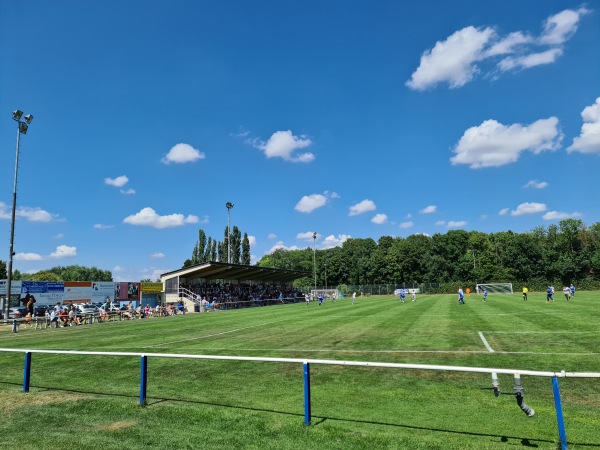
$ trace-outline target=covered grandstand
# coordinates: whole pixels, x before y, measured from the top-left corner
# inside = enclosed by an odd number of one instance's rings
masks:
[[[296,278],[310,276],[309,272],[285,269],[281,269],[219,262],[206,262],[163,274],[160,277],[164,287],[165,303],[175,303],[183,299],[188,303],[188,310],[191,306],[190,302],[198,305],[202,297],[201,293],[208,287],[218,286],[231,288],[231,291],[239,291],[243,286],[245,289],[268,286],[272,289],[291,291],[293,282]],[[250,299],[241,299],[229,298],[228,302],[232,303],[242,301],[246,301]],[[218,303],[222,303],[222,299],[218,299]]]

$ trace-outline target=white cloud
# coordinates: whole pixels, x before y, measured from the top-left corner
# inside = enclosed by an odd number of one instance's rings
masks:
[[[129,188],[127,190],[121,189],[120,192],[125,195],[132,195],[136,193],[135,189]]]
[[[180,164],[194,162],[200,159],[204,159],[206,154],[192,147],[191,145],[183,143],[179,143],[172,147],[170,150],[161,161],[165,164],[176,163]]]
[[[133,225],[148,226],[159,229],[182,226],[186,224],[197,223],[200,221],[198,217],[193,215],[189,215],[186,217],[182,214],[172,214],[163,216],[159,216],[153,208],[147,207],[137,213],[129,216],[124,219],[123,222]]]
[[[440,221],[436,221],[435,224],[437,226],[443,226],[447,223],[443,220],[438,220]]]
[[[327,203],[327,196],[320,194],[312,194],[301,197],[301,199],[296,205],[294,209],[300,212],[306,213],[310,213],[314,210],[323,206]]]
[[[296,246],[292,246],[288,247],[283,244],[283,241],[278,241],[270,250],[266,252],[266,254],[270,254],[279,249],[290,250],[297,250],[300,249]]]
[[[336,247],[340,247],[345,241],[351,238],[351,236],[342,234],[338,234],[337,236],[333,235],[331,235],[327,237],[322,241],[321,246],[324,249]]]
[[[420,91],[436,85],[442,82],[447,82],[451,88],[460,87],[472,80],[474,75],[478,70],[474,63],[482,58],[482,52],[485,46],[495,34],[493,28],[478,29],[470,25],[454,33],[444,41],[438,41],[432,49],[425,51],[421,57],[420,64],[406,85],[411,89]]]
[[[539,39],[539,44],[558,45],[562,44],[570,38],[576,32],[580,18],[590,11],[585,8],[581,8],[576,11],[570,10],[564,10],[546,19],[544,25],[544,29]]]
[[[388,220],[388,218],[386,214],[380,213],[378,214],[376,214],[371,220],[372,223],[379,224],[383,224],[387,222]]]
[[[406,221],[408,222],[404,222],[399,225],[400,228],[405,229],[410,228],[414,226],[414,223],[411,221]]]
[[[39,261],[44,259],[41,255],[34,253],[17,253],[14,255],[14,259],[18,261]]]
[[[443,41],[438,41],[431,50],[426,50],[421,57],[420,64],[406,84],[409,88],[420,91],[446,82],[450,88],[458,88],[473,80],[480,71],[497,79],[496,74],[518,69],[526,69],[540,65],[553,63],[563,52],[563,45],[576,31],[581,16],[590,12],[583,7],[577,10],[565,10],[546,19],[542,33],[537,37],[523,31],[516,31],[503,36],[498,34],[494,27],[480,28],[469,26],[455,32]],[[506,56],[493,68],[498,56]]]
[[[422,214],[428,214],[435,213],[437,210],[437,206],[435,205],[430,205],[419,211]]]
[[[593,105],[585,107],[581,114],[584,123],[583,123],[580,135],[574,138],[573,143],[567,150],[568,153],[577,151],[578,152],[592,154],[600,154],[600,97],[598,97]]]
[[[263,151],[268,158],[279,157],[287,161],[296,162],[312,162],[316,157],[311,153],[304,153],[297,155],[292,155],[296,150],[308,147],[312,145],[312,141],[304,135],[298,136],[293,135],[291,130],[285,131],[278,131],[273,134],[266,143],[258,139],[253,140],[253,146]]]
[[[50,254],[50,257],[58,259],[69,258],[77,256],[77,249],[78,248],[64,245],[61,245],[56,248],[56,251]]]
[[[559,48],[553,48],[542,52],[532,53],[525,55],[505,58],[498,63],[498,66],[501,71],[507,71],[515,69],[526,69],[541,65],[544,65],[553,63],[562,55],[563,50]]]
[[[118,265],[116,266],[111,270],[114,272],[118,272],[123,271],[122,267]]]
[[[313,240],[314,232],[310,231],[307,232],[299,233],[298,233],[296,237],[297,239],[301,239],[306,241],[308,242],[312,242]],[[321,235],[317,233],[316,238],[319,239],[320,239]]]
[[[23,207],[15,211],[15,216],[18,218],[23,218],[29,221],[34,222],[50,222],[56,219],[57,220],[57,215],[48,212],[40,208]],[[0,219],[11,219],[12,215],[12,207],[10,207],[4,203],[0,201]]]
[[[349,212],[349,216],[353,216],[365,213],[369,211],[372,211],[376,209],[376,206],[374,202],[368,199],[366,199],[350,207]]]
[[[164,253],[160,252],[156,252],[152,254],[151,253],[151,258],[155,258],[157,259],[164,258],[166,255]]]
[[[539,182],[536,180],[531,180],[523,187],[528,188],[543,189],[547,187],[548,185],[548,183],[544,181],[543,182]]]
[[[105,184],[116,187],[122,187],[126,184],[127,184],[129,180],[127,176],[123,175],[124,176],[119,176],[113,179],[111,178],[105,178],[104,180]]]
[[[114,228],[114,225],[94,224],[94,229],[109,229]]]
[[[251,247],[254,246],[256,246],[257,242],[256,237],[251,235],[249,235],[248,238],[249,243]]]
[[[526,214],[532,214],[541,212],[546,211],[547,207],[546,204],[540,203],[531,202],[526,202],[517,206],[516,210],[511,211],[511,216],[520,216]]]
[[[278,236],[274,233],[269,233],[267,237],[269,238],[267,239],[276,239],[277,237]]]
[[[506,215],[509,211],[511,209],[507,208],[503,208],[503,209],[499,211],[499,215],[502,216]]]
[[[57,235],[53,236],[53,239],[61,239],[65,236],[64,235],[63,233],[58,233]]]
[[[527,126],[519,124],[504,125],[494,120],[486,120],[479,126],[472,127],[466,130],[454,149],[455,156],[449,159],[453,165],[468,164],[473,169],[487,167],[497,167],[516,162],[522,152],[528,150],[536,154],[548,150],[555,150],[559,148],[563,136],[558,127],[558,120],[555,116],[547,119],[541,119]]]
[[[450,221],[447,223],[447,227],[450,228],[455,228],[464,227],[467,223],[467,221]]]
[[[550,211],[546,213],[541,217],[545,220],[562,220],[570,218],[577,218],[582,216],[582,214],[578,212],[569,213],[554,211]]]

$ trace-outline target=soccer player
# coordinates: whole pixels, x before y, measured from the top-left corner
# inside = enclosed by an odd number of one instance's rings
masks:
[[[356,292],[353,292],[352,297],[352,305],[356,304],[355,303],[356,297]]]
[[[528,300],[528,288],[524,286],[522,290],[523,294],[523,300],[526,301]]]
[[[413,289],[411,294],[412,300],[412,302],[415,302],[416,300],[416,290]]]
[[[307,292],[305,295],[305,300],[307,308],[308,307],[310,300],[310,296]]]
[[[405,296],[405,291],[404,289],[400,291],[400,295],[401,303],[404,303],[405,302],[406,294]]]
[[[464,304],[464,296],[462,288],[459,288],[458,293],[458,300],[459,304]]]
[[[488,293],[486,289],[484,287],[483,294],[483,301],[486,302],[487,297]]]
[[[552,286],[548,285],[547,288],[547,303],[550,303],[550,301],[554,301],[553,294],[554,290]]]
[[[565,286],[564,288],[563,286],[563,294],[564,294],[567,301],[569,301],[571,297],[571,291],[569,287]]]
[[[321,306],[324,300],[324,296],[323,293],[321,293],[318,298],[319,306]]]
[[[570,288],[571,293],[571,297],[574,297],[575,295],[575,288],[573,284],[571,283],[569,288]]]

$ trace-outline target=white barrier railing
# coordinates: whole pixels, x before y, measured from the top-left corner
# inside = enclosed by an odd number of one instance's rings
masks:
[[[256,357],[211,355],[200,355],[157,353],[114,352],[80,351],[58,350],[23,349],[0,348],[0,352],[25,353],[23,392],[29,392],[31,365],[31,355],[35,353],[46,354],[141,357],[140,380],[140,406],[146,406],[147,376],[147,357],[216,360],[272,362],[303,364],[304,374],[305,425],[311,425],[310,370],[310,364],[354,366],[403,369],[429,370],[513,375],[515,382],[514,394],[521,409],[530,417],[535,412],[523,402],[523,391],[520,379],[521,375],[552,378],[554,396],[561,449],[567,449],[567,443],[558,382],[558,378],[600,378],[600,373],[596,372],[538,371],[527,370],[436,365],[394,363],[292,358]],[[498,385],[494,385],[494,391],[499,395]]]

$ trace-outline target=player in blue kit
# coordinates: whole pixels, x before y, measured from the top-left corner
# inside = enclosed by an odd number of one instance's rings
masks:
[[[406,298],[406,295],[404,290],[401,290],[400,293],[400,297],[401,303],[404,303]]]
[[[486,302],[487,297],[488,293],[486,289],[484,287],[483,294],[483,301]]]

